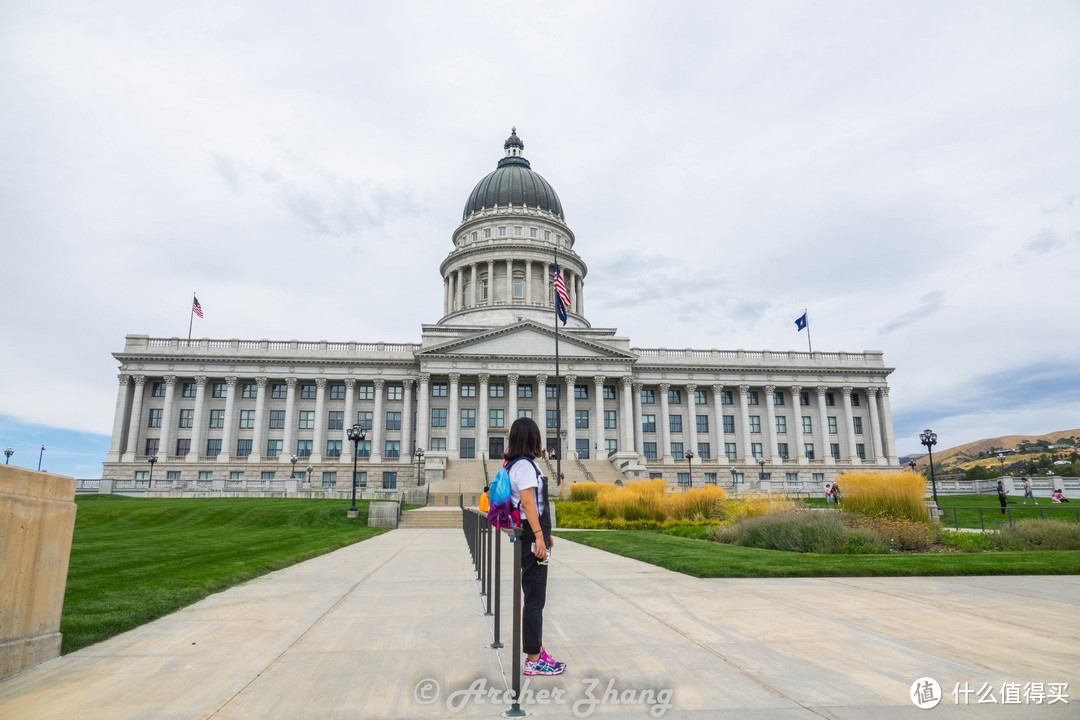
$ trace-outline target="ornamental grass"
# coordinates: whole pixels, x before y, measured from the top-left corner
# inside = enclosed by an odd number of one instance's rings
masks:
[[[920,474],[907,470],[901,472],[849,472],[841,474],[837,479],[841,490],[841,509],[846,512],[857,513],[870,517],[926,523],[930,521],[925,501],[927,486],[926,478]]]
[[[714,486],[693,489],[680,493],[667,493],[667,484],[662,478],[628,483],[624,486],[600,485],[596,492],[597,516],[604,519],[632,521],[649,520],[660,522],[675,520],[702,520],[719,517],[717,509],[722,503],[726,495],[723,490]],[[572,492],[571,499],[578,499]],[[585,496],[592,490],[586,489]]]
[[[785,494],[760,491],[745,491],[736,497],[730,498],[723,503],[722,514],[723,519],[731,521],[737,521],[745,518],[762,516],[795,511],[801,507]]]

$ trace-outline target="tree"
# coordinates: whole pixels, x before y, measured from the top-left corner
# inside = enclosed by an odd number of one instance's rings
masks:
[[[964,480],[978,480],[993,479],[999,477],[999,472],[985,466],[977,465],[966,470],[964,476]]]

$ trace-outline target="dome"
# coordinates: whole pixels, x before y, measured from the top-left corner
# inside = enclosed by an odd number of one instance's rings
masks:
[[[463,212],[463,220],[473,213],[489,207],[513,205],[546,210],[565,220],[560,200],[551,185],[540,175],[532,170],[529,161],[521,155],[524,145],[513,127],[511,135],[503,145],[507,155],[498,162],[496,169],[481,180],[470,193]]]

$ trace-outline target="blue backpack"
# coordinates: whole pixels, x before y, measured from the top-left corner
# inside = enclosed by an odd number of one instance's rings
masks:
[[[489,488],[489,504],[488,517],[489,523],[498,529],[505,527],[517,527],[520,523],[520,510],[513,505],[511,490],[511,482],[508,474],[511,467],[520,460],[527,460],[523,455],[508,462],[499,470]]]

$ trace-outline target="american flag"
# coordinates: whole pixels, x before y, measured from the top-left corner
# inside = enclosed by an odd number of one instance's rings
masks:
[[[204,318],[202,307],[197,298],[198,297],[193,296],[193,310],[194,314],[201,318]]]
[[[554,280],[553,282],[556,295],[557,315],[564,325],[567,323],[566,310],[570,305],[570,299],[565,284],[556,261]]]

